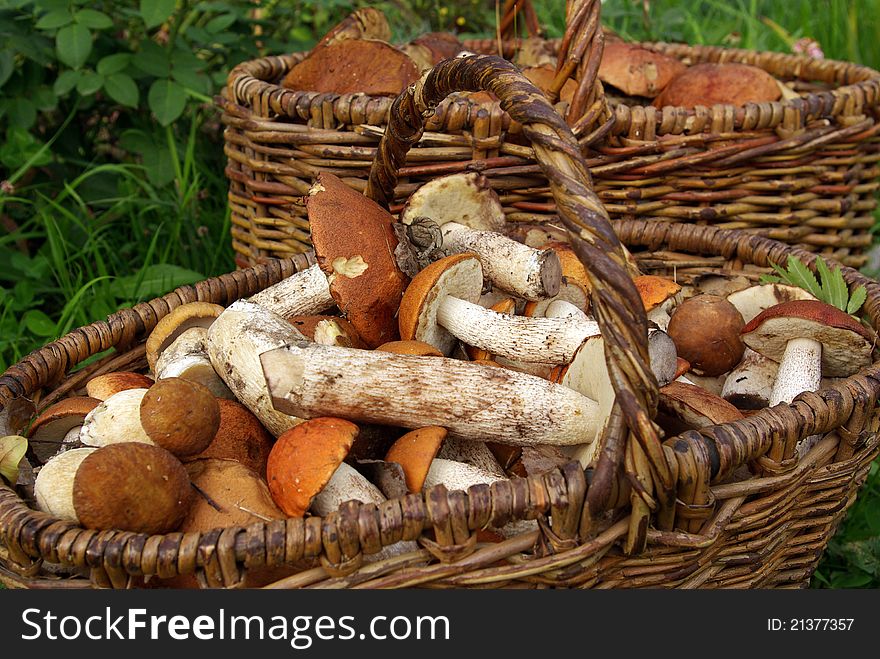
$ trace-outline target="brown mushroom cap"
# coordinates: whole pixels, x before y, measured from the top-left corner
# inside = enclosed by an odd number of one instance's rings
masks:
[[[401,48],[419,65],[419,69],[423,70],[431,68],[442,60],[452,58],[464,50],[464,46],[454,34],[447,32],[430,32],[416,38]]]
[[[544,93],[550,88],[556,76],[555,67],[550,65],[542,65],[540,66],[533,66],[522,69],[523,75]],[[570,102],[577,89],[577,82],[572,79],[568,79],[565,83],[560,91],[558,100],[566,102]]]
[[[658,408],[658,422],[668,434],[678,434],[686,430],[697,429],[712,425],[726,423],[740,419],[744,416],[732,403],[696,385],[675,381],[661,387]]]
[[[677,59],[647,49],[631,43],[619,42],[611,42],[605,44],[598,74],[602,81],[619,89],[628,95],[652,98],[658,95],[669,83],[672,79],[681,74],[687,69],[686,65]]]
[[[44,460],[55,454],[58,450],[66,434],[73,428],[82,424],[86,416],[102,402],[93,397],[73,396],[62,399],[45,409],[32,423],[27,434],[31,446],[37,456]]]
[[[272,436],[249,409],[238,401],[223,399],[217,399],[220,415],[220,425],[209,446],[198,454],[184,459],[185,461],[211,458],[233,460],[241,463],[257,473],[265,478],[267,460],[275,439]]]
[[[780,98],[781,92],[776,79],[764,70],[754,66],[735,63],[716,64],[712,63],[705,63],[691,66],[670,81],[661,94],[654,100],[653,105],[659,108],[666,106],[694,107],[698,105],[710,107],[716,104],[729,104],[741,106],[749,102],[760,102],[775,101]]]
[[[634,278],[634,283],[644,305],[645,311],[650,311],[658,307],[671,297],[679,293],[682,287],[676,282],[667,278],[654,275],[642,275]]]
[[[688,299],[673,309],[667,332],[675,344],[679,356],[688,361],[694,373],[698,375],[717,376],[727,372],[739,363],[742,357],[745,347],[740,336],[744,323],[742,317],[735,307],[723,297],[706,294],[701,294]]]
[[[848,377],[871,363],[875,337],[868,329],[847,313],[829,304],[816,300],[794,300],[770,307],[754,318],[742,328],[742,341],[750,348],[777,362],[781,361],[788,341],[797,338],[810,338],[822,344],[822,376],[827,377]]]
[[[385,461],[400,464],[404,471],[407,489],[412,493],[421,491],[431,463],[439,451],[441,446],[447,435],[447,429],[437,426],[426,426],[409,432],[400,437],[391,447],[385,457]]]
[[[206,532],[216,528],[225,528],[231,526],[246,526],[255,522],[282,519],[286,516],[274,503],[266,483],[255,471],[236,461],[219,459],[199,459],[185,464],[186,470],[196,490],[190,511],[178,529],[182,532]]]
[[[130,389],[149,388],[154,382],[151,378],[139,373],[123,371],[117,371],[93,377],[86,384],[86,392],[88,397],[102,401],[121,391]]]
[[[435,346],[445,354],[449,354],[457,341],[453,335],[437,323],[437,309],[446,295],[451,296],[475,303],[479,300],[482,288],[482,269],[478,257],[472,253],[460,253],[439,259],[420,271],[407,288],[400,303],[398,318],[401,338],[405,340],[413,339],[425,342]]]
[[[347,39],[316,48],[303,60],[291,68],[281,83],[283,87],[295,90],[337,94],[358,93],[380,96],[396,96],[419,77],[419,68],[407,54],[383,41],[372,39]]]
[[[303,517],[308,510],[314,497],[322,490],[347,455],[358,432],[358,427],[349,421],[332,417],[318,417],[302,423],[284,432],[277,440],[271,451],[267,465],[267,477],[269,489],[275,503],[290,517]]]
[[[220,424],[220,409],[216,397],[203,385],[180,378],[163,378],[148,389],[140,403],[140,416],[141,424],[147,434],[156,444],[165,448],[178,457],[195,455],[203,451],[212,443]]]
[[[192,490],[186,470],[180,461],[163,448],[138,442],[126,442],[113,444],[97,449],[83,460],[76,472],[73,489],[74,507],[81,524],[87,528],[100,529],[116,529],[149,534],[159,534],[175,530],[186,516],[192,501]]]
[[[173,342],[182,332],[192,327],[209,327],[224,309],[221,305],[200,301],[182,304],[175,308],[160,320],[150,334],[146,342],[146,358],[151,370],[154,370],[159,354]]]
[[[306,201],[312,240],[319,265],[328,278],[332,295],[339,309],[351,323],[363,341],[371,348],[398,338],[396,313],[408,279],[398,266],[394,254],[398,242],[393,229],[394,217],[371,199],[350,188],[337,177],[326,173],[320,173]]]
[[[344,318],[326,315],[314,315],[310,316],[293,316],[287,320],[306,337],[324,345],[334,345],[366,350],[367,346],[363,341],[352,324]]]
[[[421,341],[413,340],[399,340],[397,341],[388,342],[377,347],[376,350],[408,355],[442,357],[445,355],[432,345]]]

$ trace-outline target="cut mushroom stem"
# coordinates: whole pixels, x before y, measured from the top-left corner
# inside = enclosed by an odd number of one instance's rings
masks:
[[[787,342],[768,401],[770,407],[783,402],[789,403],[800,393],[807,391],[814,391],[819,388],[821,380],[821,364],[822,346],[818,341],[808,338],[796,338]]]
[[[478,255],[486,278],[500,289],[529,300],[537,300],[556,295],[560,287],[562,272],[559,256],[552,250],[538,250],[522,244],[496,232],[475,230],[456,222],[448,222],[441,227],[444,251],[448,254],[472,252]]]
[[[301,315],[312,315],[319,314],[334,306],[335,302],[331,294],[328,279],[321,269],[316,263],[308,268],[286,278],[279,282],[248,298],[249,302],[259,305],[285,318]]]
[[[575,444],[591,441],[596,432],[597,408],[595,401],[565,387],[515,371],[440,357],[423,357],[323,346],[301,340],[261,354],[263,371],[276,411],[305,418],[326,415],[337,415],[357,422],[382,424],[411,428],[433,425],[447,428],[450,435],[475,440],[492,440],[519,445],[540,443]]]
[[[741,361],[727,376],[721,391],[721,396],[740,409],[760,409],[768,406],[772,389],[777,376],[778,363],[746,347]]]

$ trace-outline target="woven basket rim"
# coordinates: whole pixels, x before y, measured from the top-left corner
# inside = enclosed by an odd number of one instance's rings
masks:
[[[772,116],[769,129],[789,120],[793,112],[805,122],[812,118],[833,118],[861,115],[865,98],[874,88],[874,95],[880,94],[880,71],[864,65],[842,60],[825,59],[819,60],[800,54],[716,46],[683,44],[670,42],[654,41],[629,43],[679,58],[694,57],[694,63],[711,62],[746,63],[763,68],[756,58],[771,58],[781,63],[793,78],[801,78],[802,70],[829,69],[848,82],[840,82],[834,89],[803,94],[796,98],[739,105],[721,104],[710,106],[665,106],[661,109],[650,105],[635,104],[626,107],[644,111],[647,107],[659,115],[664,113],[690,116],[709,109],[719,115],[730,115],[739,118],[751,108],[761,107]],[[231,99],[240,106],[249,100],[240,96],[237,90],[245,90],[249,94],[261,94],[267,91],[278,100],[277,107],[294,108],[302,101],[320,97],[322,100],[366,98],[387,101],[389,106],[394,97],[361,93],[333,94],[314,91],[297,91],[283,87],[277,82],[260,77],[259,68],[267,65],[270,70],[280,64],[278,80],[295,64],[307,56],[309,52],[297,52],[289,54],[271,55],[242,62],[231,69],[227,77],[226,90],[232,90]],[[488,39],[462,41],[465,46],[489,45],[494,46],[498,42]],[[497,101],[478,103],[482,106],[493,107],[501,105]],[[505,53],[510,43],[519,43],[521,39],[505,43]],[[546,39],[548,43],[558,43],[559,39]],[[218,97],[216,104],[223,105]]]
[[[138,315],[144,322],[136,328],[127,327],[134,333],[126,337],[136,342],[143,342],[156,322],[174,307],[192,299],[204,299],[213,284],[226,304],[251,292],[233,291],[224,279],[228,274],[207,279],[197,284],[178,287],[166,295],[117,312],[106,319],[77,329],[31,353],[0,375],[0,412],[13,399],[27,396],[38,389],[59,382],[58,364],[52,365],[52,360],[69,362],[60,371],[62,377],[87,356],[75,361],[65,344],[67,340],[91,328],[109,340],[112,323],[131,321]],[[795,255],[811,268],[819,257],[802,249],[742,231],[705,226],[651,223],[643,220],[623,220],[615,223],[615,230],[626,244],[650,247],[665,245],[696,252],[706,252],[705,245],[711,242],[717,248],[711,253],[729,256],[753,249],[756,256],[750,262],[761,267],[769,259],[779,263],[785,255]],[[833,408],[841,390],[851,385],[856,389],[880,391],[880,361],[874,361],[870,366],[838,383],[796,398],[794,402],[763,409],[744,419],[685,433],[663,440],[667,444],[688,435],[712,438],[726,429],[739,434],[757,433],[756,428],[763,426],[784,434],[786,420],[809,418],[810,402],[823,401]],[[213,537],[222,531],[180,533],[174,532],[158,536],[118,531],[101,532],[80,527],[73,523],[30,508],[14,489],[0,482],[0,538],[5,537],[12,521],[20,522],[23,516],[33,525],[36,536],[51,526],[55,538],[60,539],[68,532],[79,532],[102,537],[123,533],[126,537],[159,544],[163,538],[179,539],[183,536]],[[286,275],[280,266],[295,259],[275,259],[239,272],[250,289],[260,290]],[[851,268],[843,267],[842,271],[849,286],[865,284],[868,294],[864,309],[876,330],[880,325],[880,284]],[[229,527],[221,532],[225,535],[246,531],[249,537],[264,537],[272,522],[258,522],[247,527]],[[90,356],[107,349],[90,341]],[[797,436],[804,438],[811,432],[801,426]],[[831,428],[839,428],[847,419],[837,418]],[[45,367],[33,377],[34,363]],[[33,386],[29,388],[20,382],[29,377]],[[874,444],[867,442],[853,457]],[[159,315],[153,305],[168,309]],[[429,492],[418,495],[427,502]],[[33,546],[39,546],[37,539],[33,539]],[[311,516],[322,521],[327,517]],[[856,380],[869,384],[857,385]],[[125,336],[115,344],[125,342]]]

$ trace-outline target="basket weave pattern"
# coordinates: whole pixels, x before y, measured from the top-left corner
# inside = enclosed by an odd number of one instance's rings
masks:
[[[688,62],[739,62],[761,67],[782,81],[794,81],[801,98],[783,101],[693,108],[614,105],[605,121],[586,97],[570,121],[595,181],[595,190],[612,218],[705,224],[751,232],[796,245],[857,268],[865,262],[880,175],[880,72],[851,63],[748,50],[654,43],[642,45]],[[331,171],[362,192],[379,139],[387,125],[392,99],[361,94],[323,94],[285,89],[277,84],[303,53],[247,61],[232,70],[217,103],[223,111],[233,246],[242,265],[305,251],[309,246],[307,217],[299,200],[319,171]],[[533,153],[500,105],[459,96],[438,106],[420,143],[409,154],[390,210],[397,211],[411,192],[436,175],[463,170],[480,170],[500,194],[509,222],[542,222],[555,218],[555,203]],[[560,43],[562,68],[574,58],[568,72],[596,76],[602,38],[565,40]],[[479,53],[498,52],[495,40],[465,42],[467,49]],[[596,25],[599,3],[586,2],[578,20]],[[579,79],[583,97],[601,90],[601,84]],[[505,57],[513,57],[519,42],[504,43]]]

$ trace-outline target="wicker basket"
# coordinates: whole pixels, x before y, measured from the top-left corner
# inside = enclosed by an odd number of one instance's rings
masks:
[[[562,119],[513,66],[496,57],[477,56],[445,62],[395,102],[389,139],[382,141],[367,187],[377,201],[389,198],[407,150],[421,135],[423,117],[452,90],[491,89],[529,138],[593,285],[593,309],[605,337],[607,359],[617,397],[598,462],[587,473],[575,462],[548,473],[452,492],[442,486],[377,505],[348,502],[329,515],[276,521],[210,531],[149,536],[130,532],[86,530],[34,510],[13,490],[0,483],[0,579],[8,585],[30,587],[124,587],[143,584],[142,575],[170,577],[195,573],[203,586],[235,587],[273,567],[292,572],[274,587],[757,587],[806,585],[828,541],[859,490],[880,444],[876,403],[880,390],[878,362],[859,375],[732,423],[691,431],[662,442],[651,419],[656,411],[657,385],[647,366],[647,320],[627,269],[619,237],[637,254],[645,270],[662,273],[675,266],[680,279],[738,262],[756,271],[793,253],[813,267],[816,256],[762,237],[710,227],[629,220],[612,225],[590,187],[590,179],[574,138]],[[26,357],[0,377],[0,411],[9,426],[29,399],[41,409],[59,398],[80,391],[88,378],[102,372],[144,367],[144,339],[162,316],[183,303],[200,300],[224,304],[255,293],[310,264],[307,255],[296,255],[200,282],[74,331]],[[496,543],[477,542],[477,531],[488,525],[501,526],[511,520],[537,520],[537,527]],[[880,325],[880,285],[847,268],[843,271],[850,288],[864,283],[868,290],[865,311],[875,329]],[[363,557],[401,540],[418,540],[423,548],[370,564]],[[818,433],[823,439],[798,462],[795,443]],[[112,354],[73,372],[77,364],[110,348]],[[690,261],[667,261],[670,252],[692,255]]]
[[[778,53],[654,43],[642,45],[689,62],[741,62],[761,67],[783,81],[794,81],[801,97],[795,100],[694,108],[617,105],[609,109],[595,76],[602,49],[602,31],[596,29],[600,2],[589,0],[576,4],[560,47],[564,69],[558,88],[570,73],[580,79],[577,106],[565,110],[595,179],[595,189],[612,218],[682,222],[740,229],[796,245],[857,268],[864,264],[872,238],[880,156],[880,72],[853,64]],[[378,140],[387,124],[392,99],[361,94],[338,95],[291,91],[276,84],[304,54],[250,60],[234,68],[217,103],[223,110],[233,245],[240,266],[256,263],[267,257],[283,257],[309,249],[308,219],[299,201],[318,171],[331,171],[362,192]],[[557,210],[533,152],[518,139],[518,129],[497,103],[477,103],[462,96],[440,105],[404,166],[391,208],[393,213],[415,188],[438,174],[468,169],[482,171],[500,194],[509,221],[541,222],[554,217]],[[466,42],[473,52],[497,53],[495,40]],[[512,56],[519,42],[507,41],[504,56]]]

